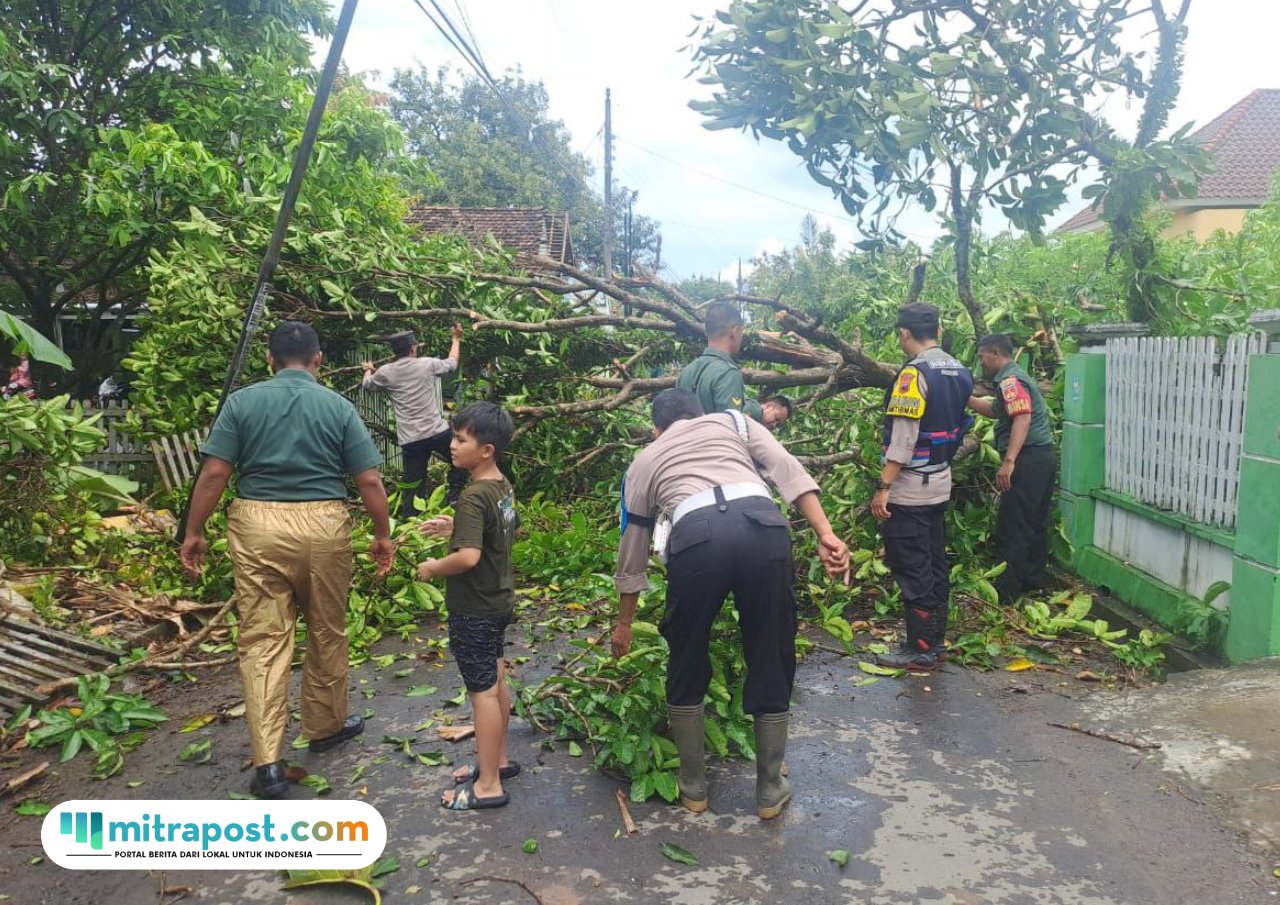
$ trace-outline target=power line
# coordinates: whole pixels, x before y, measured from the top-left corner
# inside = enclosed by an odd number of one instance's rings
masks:
[[[415,4],[448,42],[463,58],[483,82],[491,89],[508,112],[524,132],[528,140],[542,151],[545,158],[586,193],[590,194],[592,189],[579,174],[573,171],[546,143],[542,135],[537,132],[504,94],[477,50],[463,35],[437,0],[428,0],[439,19],[419,0],[412,0]]]

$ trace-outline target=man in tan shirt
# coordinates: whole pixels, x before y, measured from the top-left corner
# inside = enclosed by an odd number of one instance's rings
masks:
[[[754,716],[757,760],[757,810],[763,820],[778,816],[791,798],[790,784],[781,774],[789,723],[789,706],[795,671],[796,606],[788,519],[773,502],[765,478],[809,521],[819,539],[819,552],[829,574],[848,576],[848,549],[835,535],[819,502],[817,484],[769,432],[737,411],[704,416],[695,395],[677,388],[659,394],[652,403],[656,441],[640,453],[629,468],[623,486],[623,525],[615,583],[620,596],[619,623],[611,639],[614,656],[622,657],[630,648],[632,623],[640,593],[647,589],[650,541],[655,525],[671,521],[666,553],[668,584],[666,611],[660,629],[671,650],[666,687],[672,736],[680,756],[679,782],[682,805],[698,813],[708,807],[704,743],[703,704],[711,677],[708,645],[711,628],[728,594],[732,591],[738,613],[747,668],[743,708]]]
[[[388,340],[396,359],[376,369],[371,362],[364,362],[362,386],[367,390],[384,392],[390,394],[396,418],[397,440],[402,450],[402,481],[407,487],[402,491],[399,513],[400,518],[411,518],[416,512],[415,499],[427,497],[426,476],[429,461],[433,455],[451,465],[447,478],[449,503],[454,505],[467,481],[467,471],[452,467],[450,449],[452,433],[442,414],[436,379],[457,369],[463,328],[455,323],[452,330],[452,342],[447,358],[441,359],[418,355],[419,346],[413,333],[408,331],[393,335]]]

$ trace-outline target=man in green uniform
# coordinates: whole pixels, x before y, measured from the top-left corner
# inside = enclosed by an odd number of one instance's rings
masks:
[[[706,413],[721,412],[730,409],[738,410],[762,422],[764,415],[761,405],[754,400],[747,399],[741,370],[735,359],[741,350],[743,339],[743,322],[739,309],[727,303],[717,302],[708,306],[705,318],[707,347],[699,358],[682,369],[677,381],[677,388],[694,393]]]
[[[233,470],[238,476],[236,497],[227,514],[227,530],[239,620],[238,653],[254,770],[250,790],[261,798],[281,797],[287,786],[283,749],[297,611],[303,612],[309,635],[301,685],[301,730],[312,752],[325,751],[363,731],[362,716],[347,712],[349,659],[345,617],[352,570],[351,526],[344,475],[351,474],[373,522],[374,536],[369,548],[380,576],[388,573],[393,558],[387,499],[379,469],[382,459],[350,401],[315,381],[321,358],[318,335],[309,325],[285,321],[271,332],[268,344],[273,377],[230,395],[201,450],[205,457],[192,497],[181,558],[187,573],[198,578],[206,555],[205,523],[219,503]]]
[[[983,336],[977,347],[983,372],[996,383],[996,395],[988,398],[970,397],[969,407],[977,413],[995,419],[996,447],[1004,458],[996,476],[996,488],[1002,493],[995,531],[996,553],[1008,566],[994,582],[1002,602],[1012,602],[1026,591],[1047,588],[1050,579],[1046,571],[1047,540],[1057,467],[1047,407],[1036,383],[1013,358],[1013,344],[1007,335]]]

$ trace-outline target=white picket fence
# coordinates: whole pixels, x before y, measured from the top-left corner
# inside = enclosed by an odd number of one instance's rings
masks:
[[[1231,529],[1235,527],[1249,357],[1265,351],[1265,336],[1256,334],[1231,336],[1221,356],[1212,337],[1175,338],[1161,337],[1112,339],[1107,342],[1106,487],[1201,523]]]

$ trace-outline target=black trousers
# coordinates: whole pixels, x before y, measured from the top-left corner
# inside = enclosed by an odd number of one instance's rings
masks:
[[[1050,445],[1023,448],[1016,461],[1010,489],[1002,495],[996,522],[994,541],[997,558],[1007,563],[1006,570],[994,582],[1003,603],[1015,600],[1026,591],[1045,587],[1050,579],[1045,570],[1048,552],[1048,537],[1058,465],[1056,453]]]
[[[743,706],[748,715],[788,712],[795,673],[796,602],[788,520],[769,498],[751,497],[706,507],[686,515],[673,529],[668,542],[668,588],[665,615],[659,629],[671,648],[666,687],[669,705],[692,706],[703,703],[712,675],[708,647],[712,626],[729,592],[734,595],[747,670]]]
[[[950,588],[949,576],[950,572],[946,557],[945,516],[948,504],[942,503],[930,506],[909,506],[890,504],[890,517],[879,525],[885,548],[885,559],[901,592],[906,616],[908,642],[922,650],[929,650],[942,641],[948,613]]]
[[[408,518],[416,514],[414,503],[415,498],[425,498],[429,495],[425,479],[429,461],[432,455],[451,465],[447,478],[449,503],[455,504],[468,480],[468,473],[462,469],[453,468],[451,464],[450,444],[453,436],[450,429],[439,434],[403,445],[402,450],[402,470],[403,482],[415,485],[402,491],[399,514],[400,518]]]

